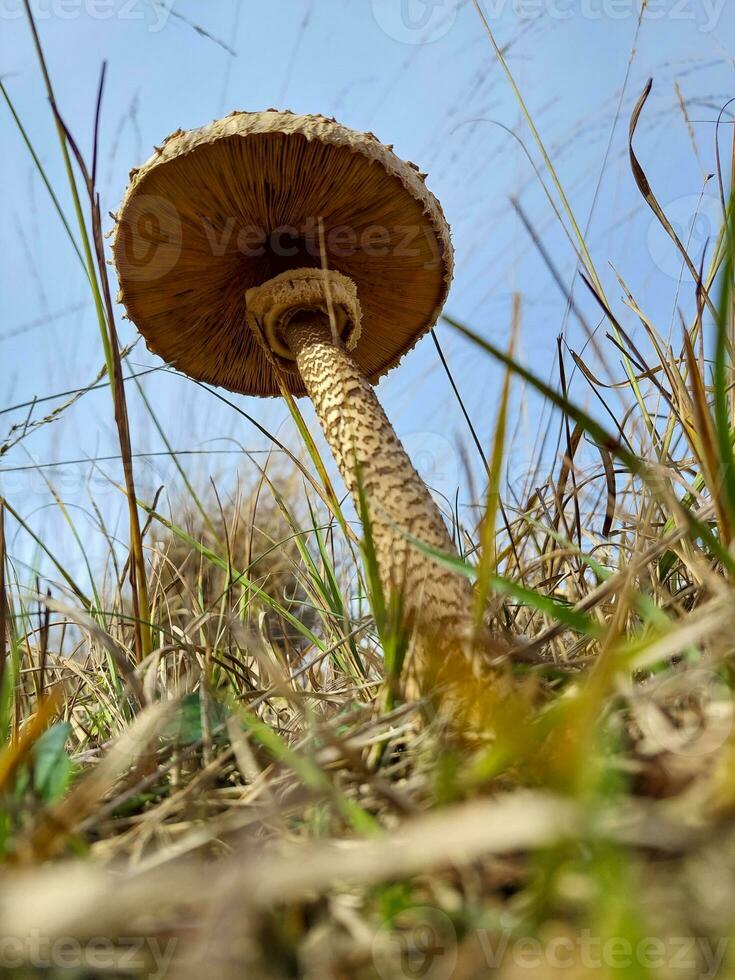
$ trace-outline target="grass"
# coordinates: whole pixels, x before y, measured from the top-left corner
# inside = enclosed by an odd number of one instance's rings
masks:
[[[67,162],[83,263],[100,317],[106,378],[112,390],[131,526],[129,548],[110,547],[107,582],[87,558],[83,583],[51,543],[35,536],[46,574],[27,568],[9,550],[17,529],[34,534],[12,501],[0,500],[0,965],[7,976],[336,977],[622,977],[628,980],[731,977],[735,972],[735,713],[733,709],[735,607],[733,405],[735,209],[729,206],[707,270],[683,253],[696,313],[675,341],[659,332],[621,281],[628,314],[624,324],[612,313],[576,220],[536,130],[531,128],[559,196],[558,215],[576,237],[581,271],[604,317],[610,363],[623,358],[616,382],[634,409],[621,415],[583,357],[560,346],[558,384],[544,381],[473,326],[445,317],[482,356],[505,367],[492,445],[486,447],[487,481],[471,525],[456,528],[462,560],[437,559],[437,574],[467,574],[476,584],[477,614],[503,643],[480,682],[467,678],[468,709],[449,719],[411,692],[409,647],[398,608],[382,594],[368,520],[351,524],[295,404],[291,403],[307,459],[257,465],[258,482],[223,497],[213,488],[204,492],[173,453],[184,495],[173,507],[137,497],[120,353],[104,270],[94,172],[78,161],[90,210],[85,217],[74,168],[75,145],[57,112],[54,119]],[[538,459],[539,476],[523,495],[504,483],[510,407],[521,386],[555,412],[562,452]],[[590,415],[569,394],[570,361],[592,387],[604,411]],[[667,224],[632,146],[645,92],[630,124],[631,163],[643,200]],[[74,235],[4,87],[5,97],[74,244]],[[57,502],[84,555],[85,541],[60,495]],[[517,299],[511,336],[522,330],[522,305]],[[169,452],[164,424],[144,403]]]

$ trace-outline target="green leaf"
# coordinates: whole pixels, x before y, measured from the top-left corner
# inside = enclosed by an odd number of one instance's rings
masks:
[[[37,795],[47,803],[52,803],[61,798],[69,787],[75,766],[65,750],[66,743],[71,734],[71,725],[67,722],[60,722],[49,728],[38,740],[33,750],[32,779],[33,788]]]
[[[520,585],[511,579],[497,574],[490,574],[489,583],[494,592],[500,595],[510,595],[519,602],[546,615],[584,635],[600,638],[603,628],[590,616],[574,609],[569,604]],[[477,566],[471,564],[458,557],[446,554],[433,548],[407,532],[401,532],[415,547],[434,559],[439,564],[474,581],[478,572]]]
[[[732,421],[730,415],[730,392],[732,377],[730,322],[732,314],[733,278],[735,271],[735,194],[731,200],[727,217],[726,254],[722,277],[722,288],[717,320],[714,375],[716,429],[722,478],[721,495],[731,521],[735,523],[735,459],[732,446]]]
[[[357,832],[366,837],[375,836],[381,831],[378,821],[354,800],[346,796],[334,786],[326,773],[319,767],[317,763],[294,749],[274,730],[255,716],[244,712],[240,719],[243,726],[262,747],[275,759],[292,770],[309,790],[330,796],[341,813]]]
[[[202,721],[202,709],[199,691],[185,696],[175,714],[164,728],[163,737],[185,747],[200,742],[204,736]],[[227,713],[223,703],[211,699],[207,706],[210,716],[210,723],[213,733],[220,732],[219,736],[214,736],[216,741],[217,737],[222,738],[222,730],[226,722]]]

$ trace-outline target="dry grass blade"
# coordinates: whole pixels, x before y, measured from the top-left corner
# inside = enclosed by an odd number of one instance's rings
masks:
[[[99,642],[102,648],[109,653],[121,674],[126,680],[140,707],[146,707],[146,698],[143,687],[130,662],[130,652],[125,650],[110,634],[88,615],[79,610],[52,598],[50,594],[45,596],[40,595],[37,597],[40,605],[47,609],[58,613],[87,632],[91,638]]]
[[[134,764],[146,756],[152,742],[176,707],[175,701],[152,706],[141,711],[123,734],[119,736],[104,757],[74,788],[64,800],[40,815],[36,825],[26,836],[19,839],[16,852],[18,861],[24,863],[47,860],[60,852],[78,827],[104,802],[106,796]]]
[[[405,821],[397,833],[374,841],[338,841],[288,847],[255,855],[246,853],[243,862],[235,866],[229,858],[207,871],[217,909],[233,899],[241,908],[264,909],[326,891],[340,884],[375,885],[382,881],[445,869],[466,867],[488,855],[503,855],[525,850],[541,850],[574,835],[580,819],[578,808],[567,800],[528,791],[486,801],[477,800]],[[105,872],[69,868],[64,878],[66,899],[56,908],[44,902],[44,930],[51,936],[73,933],[95,934],[101,927],[116,935],[124,932],[131,918],[139,916],[141,897],[145,896],[147,906],[155,893],[161,897],[160,909],[201,903],[202,893],[196,867],[172,865],[140,874],[115,875],[116,905],[98,901],[113,879]],[[24,935],[40,915],[37,903],[51,883],[43,872],[7,876],[0,899],[2,935]],[[77,803],[86,808],[122,770],[127,755],[84,789]],[[54,815],[55,822],[68,819],[67,809]],[[155,731],[147,724],[148,737]]]
[[[608,538],[615,519],[617,494],[615,468],[610,454],[604,447],[600,447],[600,452],[604,467],[607,492],[607,501],[601,533],[603,538]]]
[[[502,385],[493,445],[488,468],[488,486],[485,510],[480,532],[480,557],[477,573],[477,585],[475,599],[475,623],[479,627],[483,620],[491,588],[491,582],[497,570],[497,545],[496,522],[501,500],[502,469],[505,457],[505,444],[511,385],[511,372],[506,370]],[[513,356],[521,321],[521,305],[520,296],[514,296],[509,356]]]
[[[732,529],[721,493],[722,483],[718,458],[716,433],[714,423],[708,406],[704,383],[688,331],[685,330],[683,336],[685,353],[691,391],[691,405],[694,417],[694,425],[692,429],[692,441],[695,446],[702,465],[705,482],[713,491],[713,497],[718,510],[718,519],[726,542],[732,541]]]
[[[142,659],[151,652],[152,644],[146,574],[134,483],[129,425],[122,373],[121,357],[109,287],[102,229],[99,199],[92,179],[80,153],[58,110],[52,83],[29,0],[22,0],[54,118],[81,237],[84,261],[96,311],[113,398],[115,418],[123,463],[128,503],[130,542],[133,559],[130,564],[130,576],[136,615],[135,633],[138,659]],[[69,151],[71,147],[81,171],[89,198],[94,249],[91,244]],[[97,97],[94,160],[97,155],[96,144],[104,78],[104,67]]]
[[[713,316],[717,317],[717,310],[709,295],[697,269],[673,226],[654,195],[647,177],[633,149],[633,140],[641,114],[653,88],[653,79],[649,79],[632,113],[629,129],[629,154],[632,171],[640,192],[663,227],[678,249],[696,285]]]
[[[63,693],[59,690],[55,690],[40,701],[37,710],[28,720],[22,729],[16,741],[5,745],[0,755],[0,793],[5,792],[20,766],[24,764],[32,748],[47,728],[57,716],[63,704]]]

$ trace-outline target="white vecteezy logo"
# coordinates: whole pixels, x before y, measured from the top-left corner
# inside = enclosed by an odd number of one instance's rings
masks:
[[[457,17],[460,0],[371,0],[374,18],[383,31],[390,37],[403,43],[415,45],[431,43],[445,36],[451,29]]]

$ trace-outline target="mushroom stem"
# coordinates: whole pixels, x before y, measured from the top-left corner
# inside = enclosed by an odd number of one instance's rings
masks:
[[[302,311],[293,316],[283,331],[333,454],[353,500],[359,506],[357,471],[370,511],[371,528],[382,584],[387,598],[399,591],[405,615],[423,629],[443,630],[451,624],[469,623],[473,606],[472,588],[467,580],[442,568],[406,538],[402,530],[437,550],[450,555],[458,554],[437,506],[399,441],[368,380],[339,340],[334,339],[328,315],[319,311]]]

